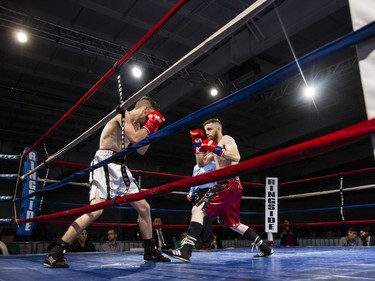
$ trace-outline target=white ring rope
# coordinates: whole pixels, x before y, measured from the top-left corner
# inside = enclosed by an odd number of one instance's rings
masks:
[[[341,193],[340,189],[336,190],[331,190],[315,192],[299,194],[289,195],[283,196],[279,196],[278,199],[287,199],[302,198],[318,196],[329,194],[337,193]],[[375,188],[375,184],[369,184],[371,185],[366,185],[353,187],[343,188],[343,191],[355,191],[368,189]],[[253,197],[243,196],[242,199],[250,199],[265,200],[265,197]]]
[[[231,34],[255,16],[275,0],[258,0],[229,22],[183,57],[173,65],[153,80],[146,85],[136,93],[120,105],[121,109],[125,110],[137,101],[142,96],[146,95],[158,86],[194,61]],[[63,148],[51,156],[38,166],[21,177],[21,180],[42,168],[45,164],[54,160],[70,149],[72,148],[91,135],[118,114],[117,110],[115,109],[93,126]]]
[[[342,192],[340,188],[339,190],[331,190],[315,192],[299,194],[280,196],[279,195],[278,199],[287,199],[302,198],[318,196],[329,194],[338,193]],[[375,184],[369,184],[371,185],[366,185],[353,187],[343,188],[343,191],[356,191],[368,189],[375,188]],[[260,197],[242,196],[243,201],[244,200],[265,200],[265,197]],[[187,195],[188,193],[189,192],[178,191],[174,191],[169,194]]]
[[[340,214],[341,214],[342,221],[345,221],[344,212],[344,195],[343,180],[343,176],[341,176],[340,179],[340,189],[339,189],[341,200]]]
[[[18,192],[18,186],[20,182],[20,178],[19,176],[21,172],[22,166],[22,159],[20,158],[19,157],[20,161],[19,159],[19,164],[17,176],[15,188],[13,198],[16,198],[16,196]],[[14,218],[15,218],[19,217],[17,215],[17,209],[16,202],[17,201],[13,200],[13,206]]]
[[[45,188],[48,178],[50,170],[50,166],[48,166],[46,171],[44,180],[42,181],[43,183],[41,189],[42,191]],[[44,199],[44,195],[43,192],[40,198],[38,211],[40,212],[38,213],[42,213],[42,207]],[[45,141],[44,143],[43,141],[43,145],[45,153],[48,159],[49,155]],[[38,180],[39,182],[39,177]]]
[[[0,154],[0,160],[18,160],[22,157],[19,155],[12,155],[4,154]]]
[[[66,184],[71,185],[80,186],[89,187],[89,183],[72,182],[71,182],[70,182]],[[40,182],[53,183],[59,182],[59,180],[45,179],[38,178],[39,183]]]
[[[14,178],[12,177],[17,178],[18,176],[18,174],[0,174],[0,178]]]

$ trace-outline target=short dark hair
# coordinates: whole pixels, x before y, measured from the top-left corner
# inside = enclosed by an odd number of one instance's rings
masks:
[[[142,98],[137,101],[135,106],[138,107],[145,105],[150,105],[154,110],[158,111],[160,110],[160,106],[156,101],[151,98],[147,96],[143,96]]]
[[[154,220],[159,220],[161,224],[163,223],[161,218],[159,217],[155,217],[152,222],[153,223],[156,221]]]
[[[362,231],[366,232],[371,235],[371,230],[370,226],[369,227],[368,225],[364,227],[363,226]]]
[[[110,228],[107,230],[107,234],[109,231],[113,231],[116,235],[117,233],[117,232],[114,228]]]
[[[222,127],[222,124],[220,120],[216,118],[213,118],[209,119],[203,123],[203,127],[210,123],[217,123],[221,126],[219,127]]]
[[[352,227],[349,227],[348,231],[357,232],[358,234],[358,228],[354,226],[350,226]]]

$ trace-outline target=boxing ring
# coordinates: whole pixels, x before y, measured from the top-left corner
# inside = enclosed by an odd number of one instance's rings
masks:
[[[284,247],[274,244],[275,254],[270,257],[259,259],[252,258],[251,247],[216,249],[210,252],[194,252],[192,262],[188,264],[174,260],[170,263],[144,263],[142,254],[135,252],[109,253],[67,253],[67,258],[71,268],[57,269],[46,268],[42,265],[45,253],[25,255],[0,256],[0,280],[65,280],[69,279],[82,280],[117,280],[129,277],[138,280],[324,280],[374,280],[375,270],[373,263],[375,259],[374,247],[306,247]],[[93,166],[56,161],[55,159],[94,132],[121,110],[125,110],[140,97],[180,70],[245,22],[253,15],[255,10],[264,5],[268,1],[258,1],[192,51],[126,101],[122,101],[114,110],[81,136],[45,160],[33,163],[29,169],[17,174],[1,175],[2,180],[21,182],[33,178],[36,172],[48,164],[71,165],[84,169],[58,181],[40,179],[44,186],[47,182],[51,184],[18,197],[6,196],[0,197],[2,203],[12,203],[17,204],[27,199],[34,198],[68,184],[75,185],[74,181],[94,170],[130,153],[139,148],[187,128],[191,124],[204,118],[213,112],[218,112],[255,95],[286,78],[298,73],[298,67],[292,62],[252,84],[221,100],[193,113],[149,136],[140,142]],[[241,162],[239,164],[195,177],[163,174],[158,176],[173,177],[177,179],[131,195],[120,197],[90,206],[81,206],[55,213],[29,217],[25,214],[11,219],[0,219],[1,224],[16,223],[20,226],[31,223],[54,223],[69,224],[69,221],[54,221],[58,219],[106,208],[130,210],[124,204],[141,199],[152,199],[172,192],[184,195],[190,186],[202,184],[238,175],[242,175],[298,161],[307,157],[314,157],[354,143],[375,132],[375,119],[370,119],[329,134]],[[341,214],[340,220],[334,222],[330,221],[299,223],[292,223],[291,226],[334,225],[366,224],[375,222],[372,216],[360,221],[346,219],[343,210],[375,207],[371,202],[360,205],[344,205],[344,192],[373,189],[375,185],[369,184],[359,187],[345,188],[341,184],[339,189],[308,194],[291,194],[278,197],[280,201],[338,193],[342,200],[341,206],[305,209],[301,210],[282,210],[280,214],[335,211]],[[3,156],[11,161],[22,161],[47,137],[99,87],[155,32],[171,17],[179,10],[185,1],[180,2],[126,55],[65,115],[45,134],[19,157],[15,156]],[[375,23],[372,23],[299,58],[299,65],[309,65],[312,61],[323,58],[333,52],[373,38],[375,34]],[[371,167],[360,171],[351,171],[333,175],[327,175],[319,178],[348,176],[357,173],[371,173],[375,170]],[[92,226],[110,226],[133,227],[137,224],[103,223],[93,223]],[[151,209],[152,212],[180,212],[189,213],[189,210],[169,210]],[[264,212],[241,212],[241,216],[258,215],[264,217]],[[264,197],[244,197],[243,200],[264,200]],[[244,185],[263,187],[263,183],[244,183]],[[249,225],[256,229],[263,229],[265,224]],[[169,225],[170,228],[186,228],[186,225]],[[280,183],[284,186],[296,184],[296,182]],[[302,179],[298,182],[318,180],[316,179]]]
[[[194,262],[188,264],[178,261],[174,261],[170,263],[143,263],[143,258],[141,254],[132,252],[118,253],[72,253],[67,255],[68,261],[75,266],[67,269],[52,269],[41,266],[42,255],[0,257],[0,280],[11,280],[15,281],[32,280],[48,281],[52,279],[57,281],[62,280],[91,280],[95,281],[108,280],[121,280],[128,278],[135,280],[374,280],[375,272],[374,264],[375,254],[373,247],[291,247],[289,248],[275,248],[276,253],[272,258],[256,259],[249,258],[249,249],[235,249],[215,250],[208,253],[194,252]]]

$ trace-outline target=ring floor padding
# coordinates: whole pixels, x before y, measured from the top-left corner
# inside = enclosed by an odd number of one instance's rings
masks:
[[[111,280],[208,280],[212,281],[223,280],[368,280],[375,280],[375,247],[275,247],[275,255],[264,258],[254,258],[250,248],[214,250],[210,252],[193,252],[192,263],[187,263],[174,259],[169,263],[144,263],[143,254],[139,252],[107,253],[69,253],[65,255],[71,268],[63,269],[51,269],[43,266],[44,254],[11,256],[0,256],[0,280],[11,281],[39,280],[43,281],[51,280],[55,281],[64,280],[84,281]]]

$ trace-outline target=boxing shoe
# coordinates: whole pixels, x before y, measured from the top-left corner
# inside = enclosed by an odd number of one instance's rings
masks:
[[[66,252],[67,245],[63,243],[57,243],[50,252],[45,258],[44,262],[44,266],[54,268],[67,268],[70,266],[66,263],[66,259],[64,256],[65,250]]]
[[[270,251],[260,252],[253,256],[256,257],[264,257],[269,256],[273,254],[274,254],[274,253],[273,249],[268,250]]]
[[[163,256],[160,251],[156,248],[154,239],[147,239],[145,240],[144,241],[144,260],[147,262],[168,262],[172,261],[170,259]]]
[[[274,252],[272,248],[270,247],[265,243],[261,240],[259,236],[257,236],[253,244],[257,249],[259,248],[261,252],[260,252],[253,256],[256,257],[264,257],[272,255]]]
[[[191,262],[190,261],[191,253],[188,253],[190,252],[185,249],[187,248],[182,247],[181,248],[173,250],[163,250],[163,254],[164,253],[169,256],[183,261],[187,263]]]
[[[150,252],[146,253],[145,251],[144,256],[144,260],[147,262],[168,262],[172,261],[170,259],[163,256],[159,251],[155,249],[155,251]]]
[[[188,236],[183,239],[181,243],[182,245],[179,249],[171,250],[163,250],[164,253],[172,257],[183,261],[188,263],[191,261],[190,258],[192,254],[192,250],[194,245],[195,247],[196,239],[193,237],[188,235]]]

